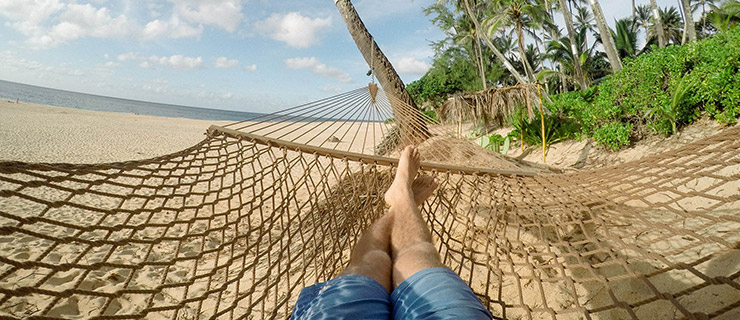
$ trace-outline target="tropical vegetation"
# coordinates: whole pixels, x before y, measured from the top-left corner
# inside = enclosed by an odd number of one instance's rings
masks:
[[[644,5],[634,5],[632,15],[614,21],[614,29],[607,28],[598,0],[459,0],[440,1],[424,10],[432,22],[445,32],[447,38],[433,44],[436,54],[432,67],[424,76],[408,85],[407,89],[418,106],[431,111],[445,103],[451,94],[524,83],[541,83],[544,89],[547,129],[542,134],[540,120],[511,118],[510,123],[516,130],[509,138],[532,145],[541,143],[543,134],[546,138],[546,144],[571,137],[582,138],[591,137],[601,144],[615,150],[628,145],[633,141],[652,134],[670,135],[705,114],[723,124],[735,124],[740,116],[740,21],[740,2],[736,0],[680,0],[677,7],[658,8],[654,0]],[[564,17],[566,32],[554,23],[557,13]],[[488,143],[489,147],[497,147],[501,139],[495,138],[496,143]]]

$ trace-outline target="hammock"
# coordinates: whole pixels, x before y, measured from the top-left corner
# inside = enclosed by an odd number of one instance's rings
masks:
[[[436,176],[441,186],[422,208],[444,263],[461,276],[497,318],[524,319],[736,318],[740,311],[740,127],[730,128],[717,135],[667,153],[609,168],[562,174],[545,167],[511,160],[455,137],[456,127],[438,124],[381,91],[373,98],[366,88],[223,127],[209,127],[206,138],[195,146],[173,154],[147,160],[85,165],[0,162],[0,317],[40,319],[60,318],[171,319],[287,318],[302,287],[335,277],[348,263],[350,250],[361,232],[385,210],[381,195],[391,182],[400,144],[417,143],[423,155],[422,173]]]

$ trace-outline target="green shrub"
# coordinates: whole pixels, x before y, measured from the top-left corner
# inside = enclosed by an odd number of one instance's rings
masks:
[[[633,128],[633,125],[629,123],[615,122],[606,124],[594,131],[594,139],[601,145],[607,146],[613,150],[617,150],[624,146],[629,145],[630,141],[629,140],[630,134]]]
[[[509,136],[505,137],[498,134],[493,134],[489,136],[483,136],[479,138],[479,144],[485,148],[504,155],[508,153],[510,145],[511,140]]]
[[[615,150],[628,144],[631,131],[638,127],[652,128],[653,133],[672,134],[681,127],[695,121],[703,111],[720,123],[731,124],[737,122],[740,115],[740,28],[735,28],[708,39],[682,46],[671,46],[661,49],[653,47],[650,53],[641,55],[634,59],[625,59],[623,71],[606,77],[600,84],[585,91],[570,92],[552,96],[547,108],[563,117],[570,118],[580,126],[579,137],[589,136]]]
[[[437,115],[436,111],[432,110],[426,110],[421,112],[426,116],[424,118],[426,122],[435,123],[439,122],[438,121]]]
[[[523,111],[519,111],[512,116],[510,121],[515,129],[509,133],[508,137],[518,140],[523,137],[524,143],[533,146],[542,145],[542,123],[540,115],[536,114],[532,120],[527,119]],[[545,115],[544,121],[545,133],[545,142],[546,146],[575,137],[580,127],[575,123],[568,119],[555,114],[551,115]]]

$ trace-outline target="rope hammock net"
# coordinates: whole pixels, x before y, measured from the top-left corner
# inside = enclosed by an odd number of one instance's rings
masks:
[[[559,175],[545,167],[512,161],[455,136],[456,127],[437,124],[407,105],[379,91],[374,98],[366,88],[223,127],[211,127],[203,141],[184,151],[148,160],[86,165],[0,162],[0,318],[107,318],[124,319],[287,318],[302,287],[335,277],[348,263],[350,250],[362,231],[384,212],[382,194],[392,181],[400,145],[416,143],[422,154],[422,174],[436,176],[441,186],[421,208],[445,264],[461,276],[496,317],[512,319],[646,319],[703,318],[738,319],[740,304],[740,126],[668,153],[608,168]]]

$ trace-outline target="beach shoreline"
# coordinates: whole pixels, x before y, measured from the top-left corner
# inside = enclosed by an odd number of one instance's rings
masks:
[[[180,151],[196,144],[204,139],[206,131],[210,125],[226,125],[234,121],[216,121],[154,116],[127,113],[94,111],[4,100],[0,100],[0,151],[0,161],[42,162],[49,163],[103,163],[147,159]]]

